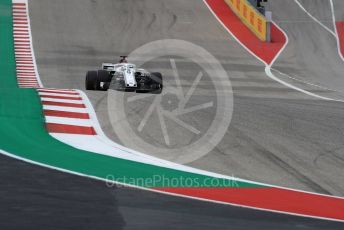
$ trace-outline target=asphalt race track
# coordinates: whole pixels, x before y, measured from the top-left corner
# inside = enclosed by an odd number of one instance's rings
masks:
[[[45,87],[84,89],[85,71],[98,68],[103,61],[116,62],[119,55],[128,54],[149,42],[165,39],[177,39],[187,41],[206,50],[220,62],[229,77],[232,90],[217,91],[219,85],[228,84],[229,80],[219,79],[201,69],[204,64],[176,55],[160,56],[144,64],[145,69],[163,72],[165,88],[162,95],[153,95],[117,92],[86,91],[93,104],[104,132],[113,140],[133,149],[165,159],[207,170],[237,177],[281,186],[339,196],[344,196],[344,179],[343,102],[324,100],[306,95],[285,86],[267,77],[264,71],[264,65],[242,47],[221,25],[202,1],[198,0],[125,0],[116,1],[106,0],[31,0],[29,4],[34,48],[40,76]],[[83,223],[82,228],[131,229],[207,229],[211,228],[246,229],[340,229],[340,223],[270,213],[161,195],[127,188],[107,188],[104,183],[65,174],[19,162],[5,157],[1,157],[2,197],[7,197],[0,206],[12,212],[1,212],[1,222],[8,230],[16,224],[26,227],[40,225],[47,229],[76,227],[78,223]],[[326,26],[327,30],[309,17],[293,0],[271,0],[268,6],[273,12],[273,19],[287,34],[290,42],[272,67],[273,74],[288,83],[321,96],[344,101],[343,80],[344,64],[338,53],[336,39],[328,30],[334,31],[330,4],[326,1],[316,0],[299,1],[311,14]],[[224,97],[232,98],[233,104],[229,127],[219,137],[211,151],[201,152],[208,147],[207,141],[192,155],[193,145],[205,135],[216,136],[216,130],[209,132],[208,128],[217,121],[216,113],[221,104],[218,94]],[[158,98],[158,106],[164,111],[174,111],[183,97],[192,87],[194,92],[186,103],[185,108],[210,103],[212,105],[182,116],[183,123],[165,119],[165,128],[160,125],[158,116],[154,114],[143,124],[149,106]],[[333,2],[337,19],[343,21],[343,3],[339,0]],[[18,224],[7,220],[12,216],[18,216]],[[194,84],[200,71],[203,76]],[[7,173],[21,179],[8,178]],[[27,177],[29,171],[34,175]],[[152,47],[152,53],[158,52]],[[134,136],[137,141],[130,141]]]
[[[34,229],[38,226],[42,229],[178,229],[226,229],[254,229],[258,228],[269,229],[340,229],[341,223],[258,211],[230,206],[209,203],[126,188],[107,187],[105,183],[59,172],[18,161],[4,156],[0,156],[1,164],[0,178],[2,182],[0,186],[1,201],[0,212],[0,229]]]

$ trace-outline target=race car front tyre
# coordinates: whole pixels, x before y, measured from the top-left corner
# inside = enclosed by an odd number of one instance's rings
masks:
[[[85,84],[86,91],[87,90],[99,90],[100,88],[100,80],[99,82],[97,71],[88,71],[86,75]]]

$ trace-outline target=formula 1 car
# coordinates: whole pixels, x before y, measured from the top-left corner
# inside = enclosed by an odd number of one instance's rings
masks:
[[[87,90],[108,90],[109,88],[117,90],[129,91],[144,92],[149,92],[158,94],[162,92],[163,85],[162,81],[162,77],[161,73],[157,72],[150,73],[144,69],[135,68],[137,67],[135,65],[127,62],[127,56],[120,56],[121,58],[118,64],[106,63],[102,63],[102,69],[100,70],[88,71],[86,75],[85,86]]]

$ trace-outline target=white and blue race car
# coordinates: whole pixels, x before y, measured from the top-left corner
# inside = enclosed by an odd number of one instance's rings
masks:
[[[161,93],[163,88],[162,77],[161,73],[157,72],[153,72],[151,73],[143,69],[138,68],[133,64],[127,62],[127,56],[121,56],[120,62],[116,64],[108,63],[102,63],[102,69],[98,70],[88,71],[86,75],[85,86],[87,90],[102,90],[106,91],[110,88],[116,90],[130,91],[143,92]]]

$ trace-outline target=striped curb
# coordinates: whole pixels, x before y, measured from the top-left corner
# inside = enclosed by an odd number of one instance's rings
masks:
[[[14,45],[16,65],[17,78],[18,86],[21,88],[37,88],[42,87],[41,81],[38,76],[37,66],[35,61],[32,44],[30,22],[29,18],[27,1],[23,0],[15,0],[12,7],[13,21],[13,29]]]
[[[83,100],[78,91],[74,90],[64,89],[46,89],[37,89],[39,95],[41,100],[46,123],[46,127],[49,133],[63,133],[68,134],[91,135],[96,135],[96,132],[90,119],[90,116]]]

